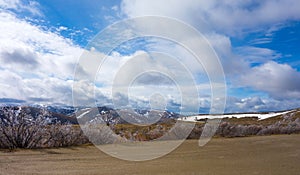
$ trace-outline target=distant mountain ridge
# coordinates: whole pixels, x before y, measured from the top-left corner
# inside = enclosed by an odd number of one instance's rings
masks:
[[[122,124],[127,123],[138,124],[143,125],[151,123],[158,123],[165,122],[169,120],[175,120],[181,117],[182,117],[182,115],[175,113],[167,111],[148,110],[142,109],[114,109],[107,107],[98,107],[96,108],[89,108],[83,109],[77,112],[76,114],[77,120],[78,118],[79,123],[86,123],[93,122],[95,118],[96,119],[100,119],[100,121],[109,125],[112,124]]]
[[[183,121],[196,121],[196,117],[198,119],[206,118],[208,115],[201,114],[193,116],[186,116],[178,114],[173,112],[142,109],[114,109],[106,106],[90,108],[80,107],[76,108],[71,106],[55,106],[35,105],[30,106],[21,106],[23,112],[29,112],[31,116],[35,116],[43,110],[46,110],[49,115],[46,117],[49,117],[49,121],[62,123],[63,124],[69,123],[70,124],[79,124],[92,122],[97,119],[100,121],[109,125],[114,124],[119,124],[128,123],[144,125],[156,123],[161,123],[179,119]],[[248,117],[252,115],[255,116],[257,115],[273,117],[289,111],[300,111],[299,108],[293,110],[274,112],[248,113],[232,113],[228,114],[220,115],[220,118],[232,117],[239,116],[244,117],[242,116]],[[0,113],[3,108],[12,108],[17,107],[14,105],[9,105],[0,107]]]
[[[130,110],[122,109],[113,109],[105,106],[101,107],[87,108],[81,107],[77,108],[69,106],[50,106],[40,105],[24,106],[9,105],[0,107],[0,114],[3,109],[8,108],[16,110],[20,108],[20,112],[23,112],[33,116],[34,117],[43,111],[44,109],[48,115],[47,114],[47,119],[53,123],[71,124],[88,123],[93,121],[98,118],[107,124],[117,124],[130,123],[143,124],[160,122],[164,122],[168,120],[174,120],[183,116],[181,115],[167,111],[162,111],[139,109]]]
[[[18,111],[21,113],[28,114],[26,115],[31,115],[33,119],[35,118],[40,114],[45,113],[45,120],[49,121],[49,124],[53,123],[70,124],[78,124],[77,119],[71,116],[65,115],[60,113],[52,112],[52,111],[47,109],[47,108],[38,107],[26,106],[3,106],[1,107],[0,108],[0,117],[3,117],[4,114],[3,114],[6,109],[17,111]]]

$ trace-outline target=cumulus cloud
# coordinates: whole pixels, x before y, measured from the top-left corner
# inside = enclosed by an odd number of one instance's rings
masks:
[[[255,62],[265,62],[271,59],[277,58],[282,55],[271,49],[248,46],[244,46],[237,48],[232,48],[232,44],[229,37],[241,37],[241,35],[260,31],[265,32],[266,36],[270,36],[273,32],[282,28],[291,21],[300,19],[300,2],[291,0],[267,1],[248,0],[244,1],[230,1],[232,0],[220,1],[214,0],[210,1],[188,0],[183,2],[179,0],[170,1],[163,1],[155,0],[151,1],[143,0],[123,0],[121,7],[123,13],[129,17],[134,17],[148,15],[154,15],[172,17],[181,20],[190,24],[204,34],[220,56],[226,73],[235,73],[249,68],[249,64]],[[269,42],[271,38],[267,37],[268,38],[259,38],[251,43],[262,43]],[[243,58],[238,56],[242,54]]]
[[[12,51],[4,50],[6,51],[2,51],[1,56],[2,60],[5,64],[6,66],[9,64],[17,64],[23,66],[27,66],[30,68],[36,68],[34,67],[38,66],[38,58],[37,54],[29,50],[27,50],[20,48],[13,48],[16,49]]]
[[[81,53],[82,49],[74,44],[68,39],[63,38],[63,37],[51,32],[43,30],[40,26],[34,25],[24,20],[18,18],[13,14],[1,11],[0,14],[0,25],[2,26],[0,30],[1,47],[0,51],[2,58],[1,57],[2,65],[6,66],[7,61],[14,62],[29,62],[26,64],[34,64],[41,63],[37,68],[39,70],[34,73],[42,73],[48,75],[53,73],[53,67],[58,71],[54,72],[62,78],[71,77],[74,69],[73,67]],[[22,68],[18,71],[21,72]]]
[[[261,98],[257,96],[250,97],[244,98],[239,98],[230,96],[228,97],[227,98],[227,102],[226,111],[227,113],[244,112],[250,112],[267,111],[267,106],[271,105],[268,102]]]
[[[33,15],[37,16],[41,16],[43,15],[41,11],[39,9],[40,6],[38,2],[32,0],[27,3],[22,2],[24,1],[18,0],[0,0],[0,7],[3,9],[10,10],[14,10],[20,12],[28,12],[32,14]]]
[[[108,56],[101,66],[97,75],[96,84],[98,84],[97,89],[101,90],[109,99],[114,99],[115,107],[123,107],[119,105],[128,106],[130,104],[135,107],[144,107],[149,108],[149,102],[153,94],[157,93],[159,94],[163,94],[164,99],[168,102],[177,100],[177,104],[179,105],[181,93],[187,98],[188,98],[191,106],[196,106],[197,98],[193,98],[199,94],[194,90],[197,90],[197,85],[190,86],[193,82],[190,76],[186,74],[190,73],[182,67],[178,66],[176,61],[172,60],[168,57],[163,57],[166,55],[150,55],[154,57],[151,57],[147,52],[139,51],[131,55],[123,56],[114,53],[112,56]],[[208,89],[211,87],[207,86],[200,88],[204,89]],[[188,92],[194,92],[193,96]]]
[[[262,48],[250,46],[243,46],[245,47],[241,47],[235,48],[237,54],[243,57],[247,62],[252,63],[264,63],[269,61],[270,60],[274,60],[278,58],[281,58],[282,56],[281,54],[276,52],[276,51],[266,48]]]
[[[139,85],[163,85],[161,84],[167,85],[171,85],[173,83],[171,79],[164,75],[157,72],[147,72],[147,73],[140,75],[135,81],[136,84]]]
[[[39,5],[32,1],[28,4],[24,4],[20,1],[15,0],[11,1],[2,0],[0,3],[1,8],[0,11],[0,40],[1,44],[0,53],[0,72],[1,76],[0,81],[0,96],[3,98],[11,98],[23,100],[29,103],[41,102],[42,103],[54,103],[71,104],[72,92],[72,82],[69,80],[72,79],[76,62],[82,51],[82,49],[71,42],[72,41],[57,34],[46,30],[42,27],[31,23],[23,19],[18,18],[14,11],[25,10],[29,11],[33,13],[33,9]]]
[[[247,112],[251,112],[272,111],[276,111],[292,109],[297,108],[299,107],[299,103],[298,100],[293,98],[289,99],[282,100],[278,100],[271,98],[262,98],[258,96],[254,96],[245,98],[239,98],[231,96],[230,96],[228,97],[227,98],[226,113]]]
[[[123,0],[121,8],[126,15],[130,17],[134,17],[148,15],[154,15],[165,16],[178,19],[188,23],[195,27],[203,34],[217,53],[222,63],[225,72],[228,77],[236,74],[240,74],[249,70],[250,70],[250,64],[254,61],[265,59],[271,59],[267,57],[271,54],[275,57],[281,56],[274,51],[263,48],[251,47],[242,47],[238,50],[233,48],[230,37],[233,34],[241,33],[250,27],[254,28],[262,25],[259,23],[249,27],[248,23],[253,23],[261,18],[257,19],[251,16],[251,21],[242,19],[243,18],[250,18],[246,13],[251,6],[253,8],[251,13],[255,14],[255,12],[264,6],[262,2],[244,1],[231,2],[225,1],[220,2],[218,1],[205,1],[189,0],[184,2],[175,0],[171,2],[161,1],[143,1],[145,0],[137,1],[131,1]],[[187,54],[174,45],[160,43],[156,44],[162,51],[171,50],[173,54],[187,58]],[[198,70],[202,68],[190,61],[188,62],[185,60],[193,60],[191,59],[185,59],[181,61],[190,68],[195,67],[195,65]],[[206,50],[199,46],[199,42],[195,44],[204,55],[207,55]],[[185,39],[189,39],[187,34],[178,32],[177,35],[188,37]],[[149,25],[146,20],[142,25],[146,27]],[[248,21],[244,24],[239,24],[239,22],[243,22]],[[249,54],[248,58],[243,57],[247,54]],[[162,29],[160,25],[157,29],[158,30]],[[271,28],[273,23],[269,23]],[[175,27],[169,26],[170,29]],[[273,53],[265,53],[268,51]],[[251,52],[255,50],[256,52]]]
[[[242,76],[240,81],[245,85],[250,87],[254,87],[255,89],[264,91],[270,94],[273,98],[280,99],[284,99],[293,98],[300,99],[300,73],[287,64],[280,64],[273,61],[270,61],[266,63],[259,66],[253,67],[249,73]]]
[[[275,101],[279,99],[283,101],[292,98],[299,99],[299,72],[286,64],[280,64],[275,62],[277,59],[282,58],[282,54],[273,49],[256,47],[252,44],[259,44],[271,42],[273,33],[285,27],[292,21],[296,21],[300,20],[300,2],[291,0],[265,1],[250,0],[242,1],[220,1],[214,0],[210,1],[188,0],[183,2],[178,0],[170,1],[172,2],[155,0],[151,1],[141,0],[123,0],[121,7],[124,14],[129,17],[133,17],[149,15],[154,15],[172,17],[183,21],[193,26],[201,32],[206,37],[217,53],[221,61],[228,81],[232,86],[241,87],[249,87],[259,91],[263,91]],[[245,99],[236,101],[230,101],[228,102],[235,105],[229,107],[236,110],[249,108],[254,110],[265,109],[272,104],[256,97],[250,97]],[[261,38],[257,38],[250,41],[250,45],[240,46],[236,48],[231,44],[231,37],[241,38],[250,33],[254,33],[259,32],[266,34]],[[170,47],[165,47],[167,51]],[[179,55],[175,50],[175,55]],[[255,67],[250,67],[254,65],[259,65]]]
[[[272,25],[292,20],[300,20],[300,2],[292,0],[264,1],[255,0],[237,1],[228,0],[224,1],[213,0],[209,1],[187,0],[183,2],[179,0],[167,1],[154,0],[150,1],[144,0],[123,0],[122,6],[123,13],[131,17],[147,15],[158,15],[174,17],[180,19],[205,30],[214,29],[224,32],[231,35],[235,35],[244,31],[256,29],[256,27]]]
[[[147,44],[149,50],[167,54],[154,56],[143,51],[137,51],[131,54],[122,55],[116,51],[109,55],[105,55],[101,52],[87,51],[86,59],[77,66],[78,79],[72,80],[77,61],[84,50],[69,39],[63,37],[56,32],[71,30],[63,26],[59,27],[55,33],[18,17],[14,12],[27,12],[34,16],[42,16],[38,3],[30,0],[27,4],[18,0],[0,0],[0,46],[0,102],[8,101],[38,103],[50,103],[72,104],[72,85],[73,92],[76,96],[77,105],[111,105],[113,97],[112,86],[121,85],[131,82],[128,92],[130,98],[129,103],[135,106],[149,106],[149,101],[154,93],[162,94],[165,101],[168,109],[179,111],[179,109],[192,110],[199,105],[207,112],[211,105],[211,90],[212,86],[205,75],[205,69],[214,72],[214,66],[203,67],[185,49],[175,43],[156,41]],[[159,15],[178,18],[200,30],[219,55],[226,74],[231,82],[238,75],[237,86],[248,86],[267,93],[274,99],[264,99],[259,97],[239,98],[229,98],[227,107],[235,111],[255,111],[264,110],[271,106],[279,108],[293,106],[292,101],[287,101],[287,98],[293,98],[300,99],[300,73],[288,65],[272,61],[282,55],[271,49],[248,46],[242,46],[234,49],[231,42],[231,36],[239,36],[250,30],[259,30],[267,28],[268,35],[279,29],[277,24],[283,24],[289,20],[300,20],[300,5],[298,1],[283,0],[273,1],[221,1],[214,0],[210,1],[188,0],[183,2],[178,0],[169,1],[123,0],[121,7],[122,13],[129,17],[149,15]],[[150,31],[154,33],[162,31],[171,35],[170,28],[175,31],[183,43],[196,43],[189,46],[197,49],[203,56],[207,55],[207,49],[201,47],[183,30],[164,24],[160,25],[157,29],[149,28],[147,21],[142,21],[139,27],[143,30]],[[137,78],[138,70],[158,68],[163,75],[148,72]],[[120,102],[126,104],[126,94],[117,90],[114,96],[119,98]],[[104,56],[108,57],[99,70],[99,62],[93,60]],[[269,37],[264,40],[257,40],[252,42],[259,43],[270,42]],[[111,35],[107,35],[104,44],[110,44]],[[179,84],[181,89],[177,89],[173,82],[175,79]],[[260,63],[258,67],[251,68],[251,63]],[[184,95],[184,103],[189,105],[182,106],[181,96]],[[167,56],[173,56],[177,62],[171,61]],[[280,100],[286,102],[285,105],[280,105]],[[132,36],[131,31],[127,30],[127,35]],[[189,73],[197,76],[194,80]],[[142,58],[138,61],[134,61],[136,57]],[[194,93],[195,87],[199,92]],[[121,9],[113,7],[115,11]],[[172,76],[165,78],[165,74]],[[224,86],[219,84],[213,87]],[[213,65],[208,61],[207,65]],[[195,86],[190,82],[196,82]],[[223,99],[219,99],[221,104]]]
[[[239,37],[245,33],[261,31],[266,32],[266,36],[277,30],[284,27],[284,25],[293,20],[300,20],[300,2],[291,0],[267,1],[258,1],[254,0],[240,1],[221,1],[214,0],[210,1],[188,0],[183,2],[179,0],[175,0],[171,2],[167,1],[162,1],[156,0],[152,1],[140,0],[133,1],[127,0],[123,0],[121,8],[124,14],[130,17],[134,17],[148,15],[155,15],[171,17],[181,20],[190,24],[204,34],[217,52],[221,59],[226,73],[235,73],[249,68],[249,64],[256,62],[265,62],[271,59],[277,58],[282,55],[270,49],[250,46],[244,46],[237,48],[233,48],[229,36],[237,36]],[[271,38],[262,38],[252,42],[268,42]],[[243,57],[239,57],[241,54]]]

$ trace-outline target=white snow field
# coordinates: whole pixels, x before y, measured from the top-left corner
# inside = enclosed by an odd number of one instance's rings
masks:
[[[243,113],[233,114],[215,115],[205,115],[189,116],[180,118],[177,120],[183,121],[196,122],[196,120],[203,119],[207,119],[224,118],[231,118],[236,117],[234,118],[252,117],[257,117],[261,120],[276,116],[286,114],[291,112],[294,110],[290,110],[290,111],[279,112],[261,113]]]

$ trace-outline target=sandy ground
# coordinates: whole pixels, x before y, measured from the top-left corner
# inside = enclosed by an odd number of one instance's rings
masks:
[[[149,161],[139,162],[133,162],[121,160],[111,157],[102,152],[93,146],[85,146],[69,148],[30,150],[18,150],[14,152],[7,152],[4,150],[0,151],[0,174],[6,175],[9,174],[158,174],[217,175],[300,175],[300,135],[281,135],[279,136],[265,136],[227,139],[219,138],[214,139],[203,147],[197,147],[198,140],[189,140],[184,142],[181,146],[171,153],[161,158]]]

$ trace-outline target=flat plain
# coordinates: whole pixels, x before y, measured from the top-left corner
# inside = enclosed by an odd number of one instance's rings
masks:
[[[208,175],[300,175],[300,135],[274,135],[272,136],[263,136],[232,138],[214,138],[208,144],[203,147],[198,147],[198,140],[188,140],[172,152],[160,158],[148,161],[136,162],[121,160],[112,157],[102,152],[93,145],[89,145],[67,148],[45,149],[26,150],[22,149],[11,152],[4,150],[0,150],[0,174],[6,175],[13,174],[97,174],[157,174]]]

